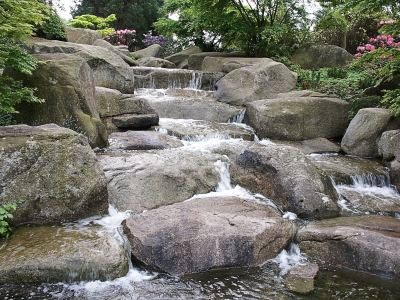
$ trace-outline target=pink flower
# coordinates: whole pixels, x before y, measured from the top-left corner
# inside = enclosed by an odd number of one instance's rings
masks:
[[[356,56],[354,57],[358,58],[362,56],[362,54],[360,53],[358,53],[354,55]]]
[[[391,62],[394,58],[394,56],[389,56],[388,58]]]
[[[381,56],[382,59],[386,59],[386,56],[384,55]]]
[[[357,47],[357,51],[361,52],[365,51],[366,48],[362,46],[358,46],[360,47]]]
[[[375,42],[375,38],[370,38],[369,42],[371,43]]]
[[[374,46],[370,44],[366,44],[365,49],[365,50],[370,51],[371,51],[371,52],[375,50],[375,47]]]

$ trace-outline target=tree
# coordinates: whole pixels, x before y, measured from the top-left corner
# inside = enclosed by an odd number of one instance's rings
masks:
[[[87,14],[105,18],[111,14],[115,14],[117,19],[112,27],[119,29],[135,29],[137,33],[137,37],[141,42],[142,36],[153,29],[152,24],[157,20],[159,15],[158,12],[163,3],[163,0],[107,0],[109,1],[101,0],[75,0],[75,6],[71,12],[72,16],[74,17]]]
[[[9,68],[16,70],[23,73],[30,74],[38,66],[38,61],[31,56],[24,48],[23,38],[32,35],[35,27],[41,25],[50,11],[50,7],[39,0],[28,0],[24,1],[14,0],[0,0],[0,69]],[[43,100],[38,98],[33,94],[34,90],[23,87],[22,81],[14,81],[11,77],[5,76],[0,76],[0,112],[15,113],[15,105],[23,101],[30,102],[42,102]]]
[[[175,28],[177,36],[181,38],[187,29],[193,29],[185,34],[202,31],[203,36],[213,36],[218,37],[227,44],[227,40],[231,44],[251,55],[260,56],[281,54],[288,54],[290,46],[300,42],[308,28],[307,14],[302,0],[248,0],[244,1],[236,0],[166,0],[164,7],[164,17],[161,23],[157,22],[155,25],[160,32],[164,34],[163,30],[170,30]],[[179,12],[179,19],[177,24],[167,20],[168,14]]]

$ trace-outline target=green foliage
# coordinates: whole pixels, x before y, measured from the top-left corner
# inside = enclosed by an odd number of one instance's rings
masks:
[[[21,44],[11,41],[6,38],[0,38],[0,68],[4,68],[7,67],[26,74],[32,74],[32,71],[37,68],[38,62],[35,58],[28,54]],[[15,105],[24,101],[27,102],[44,102],[44,100],[37,98],[34,94],[34,89],[23,87],[23,83],[20,81],[15,81],[11,78],[6,76],[0,76],[0,111],[8,113],[16,113]]]
[[[6,38],[10,40],[19,40],[26,36],[31,36],[35,27],[42,24],[46,18],[51,8],[40,0],[26,0],[22,1],[18,0],[0,0],[0,37]]]
[[[302,43],[309,33],[309,22],[302,1],[295,0],[275,1],[251,1],[253,6],[246,5],[245,1],[231,0],[165,0],[163,10],[164,17],[154,24],[158,32],[171,39],[174,33],[180,39],[199,46],[204,51],[209,51],[239,50],[253,56],[290,55],[293,50],[292,45]],[[168,17],[179,12],[179,20],[172,20]]]
[[[400,89],[396,89],[392,90],[385,90],[385,94],[382,100],[382,104],[383,104],[395,113],[395,115],[400,116]]]
[[[348,75],[348,71],[346,69],[342,68],[328,68],[327,71],[327,76],[333,78],[339,79],[343,79],[347,77]]]
[[[73,19],[69,21],[68,26],[76,28],[84,28],[88,29],[97,30],[102,33],[102,36],[106,36],[108,33],[112,33],[116,30],[110,26],[110,24],[117,20],[115,14],[111,14],[105,18],[99,17],[94,15],[86,14],[87,15],[83,15],[77,16]]]
[[[15,0],[0,0],[0,69],[10,68],[26,74],[30,74],[37,67],[38,63],[24,48],[22,39],[27,36],[31,36],[35,27],[41,25],[50,13],[50,7],[41,0],[27,0],[23,1]],[[35,102],[39,102],[43,101],[33,95],[34,90],[23,87],[22,82],[14,81],[9,77],[2,76],[0,79],[0,111],[8,113],[12,113],[16,112],[14,106],[22,101]]]
[[[65,40],[66,36],[66,31],[65,33],[66,25],[63,20],[57,13],[53,8],[50,12],[49,17],[38,29],[38,34],[39,36],[43,35],[47,38],[63,40]]]
[[[7,204],[0,206],[0,236],[2,236],[8,238],[12,230],[8,223],[7,219],[13,219],[13,215],[9,212],[12,210],[16,210],[18,206],[18,205],[23,203],[23,200],[19,200],[18,202],[15,202]]]
[[[360,109],[372,107],[380,107],[381,105],[381,97],[379,96],[367,96],[363,97],[356,97],[352,98],[349,100],[350,106],[349,116],[349,120],[353,119]]]
[[[0,126],[16,125],[15,124],[17,123],[13,117],[13,115],[0,110]]]
[[[79,1],[75,1],[76,4],[71,13],[73,17],[86,14],[94,15],[105,18],[107,16],[115,13],[117,20],[111,24],[116,30],[128,28],[134,28],[137,33],[137,38],[141,40],[144,34],[146,34],[153,29],[152,25],[159,17],[158,9],[162,6],[163,0],[123,0],[125,1],[117,0],[110,0],[106,1],[102,0],[83,0]]]

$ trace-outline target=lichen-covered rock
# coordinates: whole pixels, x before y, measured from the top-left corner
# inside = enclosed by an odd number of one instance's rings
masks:
[[[144,57],[137,60],[137,64],[140,66],[150,67],[159,68],[167,68],[171,69],[176,68],[176,65],[169,61],[164,59],[152,57]]]
[[[273,201],[280,206],[286,211],[291,211],[301,217],[307,217],[324,218],[338,216],[339,212],[339,208],[337,204],[338,197],[332,183],[324,173],[313,165],[305,155],[299,150],[295,148],[287,146],[270,145],[265,147],[255,146],[249,148],[239,155],[230,168],[231,176],[233,184],[238,184],[254,193],[259,193]]]
[[[214,94],[219,101],[234,105],[246,105],[249,103],[257,100],[274,98],[278,94],[288,92],[294,89],[297,81],[297,74],[293,73],[284,65],[280,63],[266,59],[267,60],[261,60],[259,64],[256,64],[239,68],[230,72],[219,80],[216,84],[217,90]]]
[[[214,162],[222,157],[218,155],[210,155],[176,148],[172,149],[147,152],[136,152],[105,155],[99,155],[98,159],[104,170],[108,181],[109,200],[119,211],[131,210],[135,212],[140,212],[158,207],[183,201],[192,197],[196,194],[201,194],[210,192],[217,186],[220,179],[215,169]]]
[[[53,282],[53,283],[62,282],[66,283],[98,280],[105,281],[125,276],[128,271],[128,261],[123,248],[114,237],[97,226],[79,228],[71,226],[54,226],[50,227],[24,227],[16,229],[8,240],[0,240],[0,263],[1,267],[0,284],[19,284]]]
[[[348,217],[335,218],[311,223],[298,231],[296,239],[302,252],[304,252],[309,258],[317,259],[320,264],[327,266],[331,266],[335,268],[342,267],[380,276],[395,279],[400,279],[400,254],[398,250],[400,246],[400,220],[395,218],[375,215],[370,216]]]
[[[343,67],[347,65],[348,63],[354,59],[354,56],[349,53],[344,49],[340,47],[334,45],[312,44],[305,44],[295,51],[295,52],[292,56],[291,61],[295,64],[299,64],[303,69],[317,70],[321,68],[328,68]]]
[[[95,41],[102,38],[101,33],[95,30],[86,29],[82,28],[77,28],[67,27],[66,29],[67,41],[71,43],[84,44],[92,45]]]
[[[206,72],[219,72],[228,73],[236,69],[243,67],[264,63],[272,62],[273,60],[268,58],[240,57],[218,57],[208,56],[204,58],[202,65],[202,70]]]
[[[400,128],[400,118],[393,115],[388,109],[374,108],[365,108],[358,111],[357,115],[351,121],[342,139],[341,146],[344,152],[353,155],[367,157],[375,157],[379,156],[378,145],[382,132]]]
[[[285,277],[285,285],[292,291],[299,293],[305,294],[310,292],[314,290],[314,279],[317,275],[319,268],[317,264],[298,264],[293,267]]]
[[[135,57],[137,60],[145,57],[149,57],[162,58],[163,56],[163,49],[160,45],[156,44],[153,44],[143,49],[133,52],[130,53],[131,56]]]
[[[198,47],[196,46],[191,46],[177,53],[175,53],[167,57],[164,58],[177,66],[179,68],[184,68],[185,65],[187,69],[188,63],[188,57],[192,54],[199,53],[203,51]]]
[[[245,123],[254,128],[259,138],[266,138],[280,140],[290,140],[294,141],[318,138],[335,138],[343,136],[348,124],[348,119],[349,103],[343,100],[315,95],[311,96],[305,96],[288,93],[286,97],[282,93],[278,98],[255,101],[247,104],[247,108],[244,118]]]
[[[134,77],[132,69],[119,55],[108,49],[101,47],[90,45],[77,44],[58,41],[47,41],[45,42],[38,42],[33,44],[32,48],[33,53],[37,54],[42,53],[59,53],[72,54],[80,57],[86,60],[92,70],[96,87],[100,86],[118,90],[126,94],[134,94]]]
[[[106,145],[107,141],[107,134],[105,128],[100,119],[95,91],[94,79],[93,74],[88,64],[82,58],[61,53],[49,53],[47,54],[34,55],[37,59],[45,63],[40,65],[33,73],[33,75],[29,75],[12,72],[13,77],[24,81],[25,86],[36,88],[36,96],[45,99],[45,103],[41,104],[37,103],[24,103],[17,106],[19,114],[16,114],[16,119],[21,123],[35,126],[50,123],[54,123],[60,126],[68,128],[83,134],[88,138],[89,142],[92,147],[102,147]]]
[[[41,125],[43,126],[32,127],[25,125],[20,125],[0,127],[0,206],[7,203],[16,202],[20,199],[24,201],[13,214],[14,218],[9,221],[14,227],[23,224],[40,224],[66,222],[103,214],[107,212],[108,204],[107,182],[104,173],[87,141],[84,136],[73,131],[53,124]]]
[[[131,66],[138,66],[138,63],[131,58],[130,59],[129,52],[130,51],[126,51],[128,52],[127,55],[121,51],[117,49],[119,48],[112,45],[108,42],[102,39],[96,39],[98,40],[94,41],[93,45],[96,46],[105,48],[111,51],[121,57],[125,62]]]
[[[290,242],[292,225],[290,221],[283,219],[281,215],[276,209],[269,206],[233,197],[229,198],[211,198],[195,199],[135,215],[124,221],[123,226],[131,245],[133,257],[149,267],[177,276],[202,272],[215,269],[256,266],[276,256]]]
[[[237,52],[198,52],[200,53],[196,53],[189,55],[188,62],[188,68],[191,70],[202,70],[202,68],[203,60],[207,57],[243,57],[247,56],[243,53]]]

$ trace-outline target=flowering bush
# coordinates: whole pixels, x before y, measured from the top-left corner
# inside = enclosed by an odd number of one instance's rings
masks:
[[[147,46],[151,46],[149,45],[157,44],[164,48],[164,49],[168,47],[169,46],[169,42],[168,38],[167,38],[162,35],[157,36],[153,36],[149,34],[145,34],[144,37],[145,38],[141,41]]]
[[[382,103],[384,106],[389,108],[398,115],[400,115],[400,86],[399,82],[400,78],[400,28],[398,22],[391,20],[378,22],[379,32],[381,34],[376,37],[371,37],[367,45],[358,47],[359,52],[355,55],[358,59],[352,64],[353,67],[360,68],[369,68],[373,73],[378,82],[382,83],[384,82],[390,86],[390,90],[383,90],[383,98]]]
[[[136,30],[132,30],[125,29],[121,30],[118,30],[113,33],[106,35],[103,39],[109,42],[110,44],[118,46],[127,46],[129,50],[130,51],[134,51],[134,47],[136,42],[135,36],[136,38]]]

